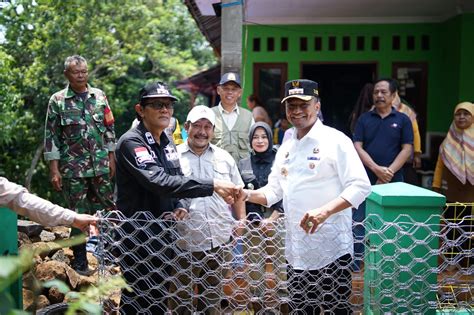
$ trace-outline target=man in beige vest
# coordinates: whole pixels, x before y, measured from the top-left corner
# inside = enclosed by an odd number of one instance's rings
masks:
[[[215,134],[212,143],[229,152],[236,162],[248,156],[250,151],[250,146],[248,136],[251,127],[254,122],[252,113],[248,110],[239,106],[237,102],[241,95],[242,91],[239,74],[230,72],[224,74],[221,79],[217,88],[217,92],[222,100],[217,107],[212,108],[216,116],[215,129]]]

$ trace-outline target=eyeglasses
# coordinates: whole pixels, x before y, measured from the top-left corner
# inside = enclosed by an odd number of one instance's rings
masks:
[[[147,102],[142,104],[143,107],[148,106],[156,110],[161,110],[165,108],[168,110],[170,110],[174,109],[174,103],[170,102],[171,103],[167,103],[159,101],[156,101],[152,102]]]

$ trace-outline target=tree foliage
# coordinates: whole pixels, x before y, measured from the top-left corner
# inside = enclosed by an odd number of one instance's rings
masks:
[[[79,54],[88,59],[90,84],[107,92],[116,120],[116,129],[118,137],[128,128],[134,117],[133,105],[137,102],[138,91],[147,81],[160,80],[171,83],[211,66],[215,61],[212,51],[196,27],[185,6],[178,0],[107,1],[103,0],[75,1],[25,1],[17,0],[0,11],[0,24],[6,28],[5,40],[0,47],[0,104],[2,111],[0,122],[2,133],[0,140],[0,172],[16,182],[23,182],[31,161],[43,140],[43,127],[48,100],[51,95],[65,86],[66,81],[63,75],[64,60],[68,55]],[[34,178],[33,190],[48,198],[47,168],[42,161],[36,169],[37,173]],[[187,107],[189,97],[181,91],[176,91],[181,104],[176,107]],[[178,109],[176,115],[183,122],[185,110]]]

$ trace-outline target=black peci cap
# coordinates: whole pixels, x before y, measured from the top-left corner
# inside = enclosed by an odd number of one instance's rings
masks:
[[[168,87],[165,83],[159,81],[154,83],[147,85],[140,90],[139,99],[139,101],[149,98],[170,98],[175,101],[179,100],[174,96],[172,95]]]
[[[287,100],[291,98],[298,98],[308,102],[313,97],[319,97],[318,87],[318,83],[314,81],[303,79],[299,80],[293,80],[285,82],[285,95],[281,103],[283,103]]]

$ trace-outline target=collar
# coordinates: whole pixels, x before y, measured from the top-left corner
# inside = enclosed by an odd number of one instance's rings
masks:
[[[182,149],[183,147],[182,153],[188,152],[192,152],[194,155],[194,152],[190,147],[188,143],[188,140],[186,140],[182,145],[181,143]],[[207,148],[204,152],[205,154],[208,151],[214,152],[216,150],[216,146],[213,144],[209,142],[209,144]]]
[[[139,134],[143,137],[148,145],[158,144],[155,140],[152,134],[146,128],[143,123],[144,122],[140,122],[136,129]],[[160,136],[160,142],[159,146],[166,147],[170,142],[170,140],[167,135],[165,131],[163,131]]]
[[[306,137],[316,138],[318,136],[316,135],[321,135],[321,132],[324,126],[320,119],[318,118],[306,136],[301,139],[299,140],[301,140]],[[296,129],[293,135],[293,137],[296,139],[297,134]]]
[[[71,98],[77,95],[77,93],[71,88],[70,87],[69,83],[66,87],[66,94],[65,98]],[[90,85],[88,83],[87,85],[87,92],[92,96],[96,94],[92,91],[92,90]]]
[[[391,108],[391,112],[386,116],[395,115],[397,112],[396,108],[392,106]],[[371,115],[375,115],[379,117],[381,117],[378,112],[377,112],[375,108],[370,111]]]
[[[238,115],[240,114],[239,109],[239,105],[238,107],[237,103],[235,104],[233,109],[229,112],[224,109],[221,103],[221,101],[218,106],[219,112],[221,112],[221,114],[229,114],[233,112],[236,112],[237,116]]]
[[[319,134],[322,129],[324,125],[319,118],[318,118],[308,133],[302,138],[298,140],[297,137],[297,131],[295,128],[294,130],[290,137],[290,139],[293,139],[297,141],[300,141],[308,137],[315,138]]]

